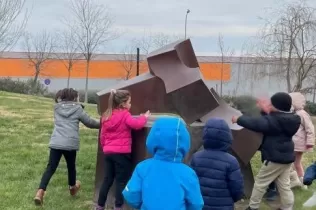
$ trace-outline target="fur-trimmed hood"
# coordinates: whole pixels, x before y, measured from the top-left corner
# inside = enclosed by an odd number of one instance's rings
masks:
[[[292,109],[293,107],[294,111],[296,111],[304,109],[304,108],[306,104],[306,99],[304,95],[302,93],[298,92],[292,92],[294,93],[290,93],[291,99],[292,97]]]

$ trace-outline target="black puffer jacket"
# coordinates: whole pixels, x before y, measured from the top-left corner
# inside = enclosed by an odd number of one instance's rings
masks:
[[[263,141],[260,150],[261,150],[263,159],[269,161],[282,164],[288,164],[294,162],[295,158],[294,153],[294,144],[292,140],[293,135],[296,133],[301,123],[301,118],[297,115],[292,113],[276,112],[272,112],[272,113],[258,117],[254,117],[242,116],[237,119],[237,124],[255,132],[259,132],[263,134]]]

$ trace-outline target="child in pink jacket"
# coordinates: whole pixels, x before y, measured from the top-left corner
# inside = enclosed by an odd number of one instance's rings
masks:
[[[116,179],[115,206],[115,210],[118,210],[122,208],[124,201],[122,193],[132,173],[131,150],[132,141],[131,134],[131,129],[141,129],[146,125],[148,116],[151,115],[149,111],[137,118],[132,117],[129,111],[131,104],[131,95],[129,91],[125,90],[111,90],[111,95],[110,93],[108,108],[102,117],[102,123],[100,141],[104,154],[104,163],[105,173],[104,180],[99,193],[98,203],[95,210],[104,210],[105,205],[108,193],[115,179]]]
[[[294,137],[293,135],[293,139],[295,146],[295,159],[294,166],[297,173],[301,182],[303,182],[304,172],[303,166],[302,163],[302,159],[303,153],[312,151],[313,147],[315,143],[315,133],[313,124],[311,120],[310,116],[304,109],[306,103],[306,99],[305,98],[301,93],[297,92],[292,92],[294,93],[290,93],[290,95],[292,99],[292,108],[295,113],[300,116],[301,120],[301,124],[297,132]]]

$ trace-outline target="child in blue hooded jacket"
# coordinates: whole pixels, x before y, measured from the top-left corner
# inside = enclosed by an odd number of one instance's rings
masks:
[[[195,172],[188,166],[181,162],[190,148],[190,135],[183,120],[177,117],[169,117],[167,116],[157,119],[151,129],[147,139],[146,145],[149,152],[153,157],[143,161],[138,164],[135,169],[132,176],[123,192],[124,198],[131,207],[143,210],[147,209],[154,210],[160,210],[164,209],[173,210],[201,210],[204,204],[200,189],[199,182]]]
[[[206,123],[203,132],[203,140],[204,150],[199,151],[194,154],[191,161],[191,166],[197,174],[199,178],[201,188],[204,201],[204,206],[203,210],[234,210],[234,203],[240,200],[243,196],[244,184],[243,178],[238,161],[233,155],[229,154],[231,148],[233,136],[232,135],[231,130],[228,125],[223,119],[217,118],[211,118]]]

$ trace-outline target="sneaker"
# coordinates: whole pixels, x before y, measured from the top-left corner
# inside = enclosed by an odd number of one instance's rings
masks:
[[[42,189],[39,189],[36,194],[35,199],[34,197],[34,202],[36,206],[42,206],[43,204],[43,200],[45,193],[46,192]]]
[[[81,182],[77,180],[75,185],[74,186],[70,186],[69,189],[71,195],[74,196],[77,194],[80,189],[81,185]]]

